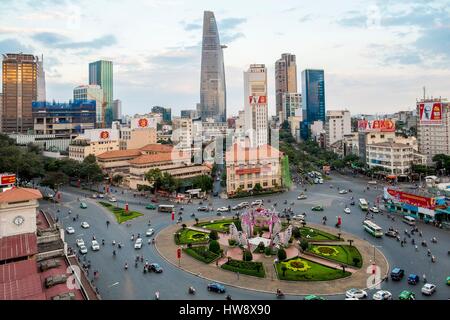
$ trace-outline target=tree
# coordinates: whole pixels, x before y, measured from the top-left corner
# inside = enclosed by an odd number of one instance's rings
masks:
[[[264,249],[264,253],[266,256],[270,256],[272,253],[272,248],[271,250],[270,246],[269,246]]]
[[[145,173],[145,180],[147,180],[152,187],[155,192],[160,186],[160,185],[162,174],[161,170],[157,168],[153,169],[152,169]]]
[[[256,183],[253,189],[254,192],[257,193],[258,193],[263,191],[263,189],[260,183]]]
[[[48,172],[42,180],[40,185],[46,186],[50,188],[55,191],[56,191],[58,186],[66,183],[68,179],[68,177],[62,172]]]
[[[301,238],[301,233],[299,228],[298,227],[294,227],[292,230],[292,235],[293,235],[295,239],[297,239]]]
[[[353,265],[356,266],[360,263],[360,259],[358,257],[354,257],[353,260]]]
[[[220,184],[222,187],[226,187],[227,176],[226,175],[226,170],[224,170],[221,175],[221,179]]]
[[[183,230],[186,229],[187,225],[186,224],[182,224],[182,228]]]
[[[219,238],[218,232],[216,230],[212,230],[209,235],[209,238],[212,240],[218,240]]]
[[[205,175],[200,175],[202,176],[198,176],[193,179],[193,187],[195,188],[199,188],[203,191],[205,191],[207,192],[212,190],[213,188],[213,180],[211,176]]]
[[[306,251],[309,247],[309,242],[306,240],[301,240],[300,245],[301,249],[304,251]]]
[[[213,252],[217,254],[220,254],[220,245],[218,241],[214,240],[212,240],[209,245],[209,251]]]
[[[161,177],[160,180],[160,188],[165,191],[172,192],[178,189],[178,188],[180,184],[179,180],[174,178],[172,175],[167,172],[164,172]]]
[[[243,261],[252,261],[253,257],[252,253],[248,250],[244,250],[243,255]]]
[[[286,265],[283,264],[281,267],[281,269],[283,273],[283,277],[284,277],[286,272],[288,269],[286,266]]]
[[[286,251],[282,248],[280,248],[277,253],[277,258],[278,256],[279,261],[284,261],[287,257]]]
[[[117,174],[113,176],[112,181],[115,185],[120,185],[123,181],[124,177],[122,175],[118,174]]]

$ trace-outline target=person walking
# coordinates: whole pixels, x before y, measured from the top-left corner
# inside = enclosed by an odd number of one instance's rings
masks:
[[[427,283],[426,275],[424,273],[422,277],[422,278],[425,284],[426,283]]]

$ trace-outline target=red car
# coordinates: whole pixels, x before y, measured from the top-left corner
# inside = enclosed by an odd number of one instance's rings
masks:
[[[153,198],[152,197],[151,202],[156,203],[158,203],[158,199],[157,198]]]

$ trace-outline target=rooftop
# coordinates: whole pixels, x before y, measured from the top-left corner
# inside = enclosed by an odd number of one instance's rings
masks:
[[[37,200],[42,198],[42,195],[40,191],[36,189],[24,188],[13,188],[0,194],[0,203],[8,203],[24,201]]]
[[[283,155],[279,150],[269,145],[262,145],[256,148],[251,148],[242,146],[236,142],[226,153],[226,161],[232,163],[230,162],[244,161],[261,160],[271,158],[278,158]]]
[[[368,147],[374,147],[372,146],[378,147],[382,147],[399,148],[412,148],[412,146],[407,144],[390,142],[381,142],[383,143],[378,143],[368,144]]]
[[[163,152],[168,153],[172,152],[173,148],[174,147],[170,145],[158,144],[149,144],[139,149],[142,151],[147,152]]]
[[[30,256],[35,254],[38,252],[37,245],[37,236],[33,233],[29,233],[25,234],[22,234],[0,238],[0,261]]]
[[[135,164],[144,164],[162,162],[172,162],[177,160],[179,161],[183,161],[190,160],[190,154],[189,154],[185,152],[175,152],[171,153],[167,153],[151,154],[142,155],[128,162],[132,165]]]
[[[140,150],[136,149],[131,149],[127,150],[118,150],[106,152],[101,154],[97,156],[97,159],[102,160],[117,158],[124,158],[137,157],[141,155],[142,154]]]

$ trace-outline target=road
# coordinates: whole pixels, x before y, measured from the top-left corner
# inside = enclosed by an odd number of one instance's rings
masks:
[[[104,299],[153,299],[155,291],[159,291],[162,299],[225,299],[224,295],[210,293],[205,289],[208,281],[187,273],[168,263],[158,254],[153,246],[145,241],[141,250],[134,250],[131,234],[145,235],[149,220],[156,233],[173,223],[169,214],[159,213],[154,210],[146,210],[144,206],[149,201],[140,197],[135,198],[126,193],[122,195],[120,190],[114,194],[121,205],[128,201],[130,209],[142,212],[144,216],[130,221],[131,226],[119,225],[108,211],[96,204],[94,199],[85,199],[89,209],[80,209],[77,199],[87,192],[68,187],[63,189],[62,206],[59,213],[55,212],[58,205],[42,202],[41,207],[57,215],[65,227],[72,226],[77,230],[74,235],[66,235],[66,240],[71,247],[76,248],[75,240],[80,237],[89,244],[94,234],[98,240],[105,239],[106,245],[96,252],[89,251],[85,258],[91,261],[92,266],[91,271],[96,270],[100,271],[100,278],[94,281]],[[410,290],[416,293],[416,299],[450,299],[450,286],[445,286],[445,278],[450,275],[450,257],[447,253],[450,249],[450,237],[448,231],[440,229],[422,223],[418,225],[432,252],[437,258],[437,263],[432,263],[426,253],[426,249],[420,246],[417,253],[410,241],[404,248],[394,239],[385,237],[378,239],[371,236],[363,230],[362,225],[365,215],[357,206],[351,206],[351,214],[347,215],[342,210],[349,204],[351,195],[358,202],[358,198],[366,198],[372,206],[375,200],[382,192],[381,188],[365,190],[367,180],[333,173],[332,180],[321,185],[307,186],[307,200],[295,200],[302,189],[297,187],[286,193],[262,197],[267,206],[277,201],[276,210],[281,211],[295,201],[293,208],[295,213],[307,213],[307,222],[321,223],[323,216],[327,216],[328,225],[334,225],[338,216],[342,216],[342,229],[359,237],[367,240],[381,250],[390,263],[391,269],[396,266],[403,268],[406,274],[415,273],[421,277],[425,273],[428,281],[437,285],[437,292],[431,297],[425,297],[420,292],[422,283],[414,286],[407,284],[406,278],[399,282],[390,281],[382,283],[382,289],[389,290],[396,299],[402,290]],[[235,299],[274,299],[275,295],[231,287],[227,287],[227,292]],[[140,253],[150,262],[158,262],[164,269],[163,274],[143,273],[143,264],[139,263],[138,269],[134,267],[134,258]],[[398,219],[394,222],[385,215],[375,214],[373,221],[386,230],[391,227],[402,231],[409,227]],[[196,210],[198,204],[184,205],[183,219],[189,220],[190,214],[194,212],[198,218],[215,217],[215,213],[200,213]],[[231,200],[212,198],[213,207],[232,206],[240,202],[253,200],[248,198]],[[125,244],[121,250],[116,248],[117,256],[113,256],[112,240]],[[311,207],[320,204],[326,208],[323,212],[312,212]],[[187,289],[190,285],[198,289],[195,296],[189,295]],[[90,225],[90,229],[82,229],[79,224],[86,220]],[[352,189],[352,193],[340,195],[338,189]],[[344,299],[344,294],[326,297],[328,299]],[[79,221],[73,223],[72,218],[76,213],[80,216]],[[438,244],[431,244],[431,237],[438,238]],[[285,299],[299,299],[299,296],[289,296]],[[129,264],[129,270],[124,270],[125,262]],[[416,235],[415,241],[420,243],[420,238]],[[111,222],[107,229],[106,219]],[[70,207],[73,215],[67,214]],[[376,291],[370,290],[369,297]],[[233,215],[233,211],[224,215]]]

